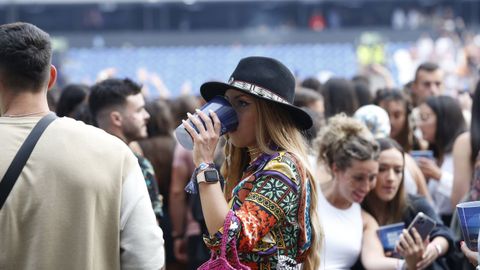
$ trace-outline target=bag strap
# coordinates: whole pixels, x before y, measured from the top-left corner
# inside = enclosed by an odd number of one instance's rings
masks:
[[[227,248],[227,244],[230,243],[232,255],[231,253],[231,259],[233,259],[233,261],[234,265],[238,267],[239,266],[243,267],[238,256],[238,253],[236,245],[237,245],[237,240],[235,236],[229,241],[228,240],[228,230],[230,226],[234,213],[231,209],[227,215],[224,225],[222,237],[221,251],[221,255],[220,258],[223,258],[227,260],[227,256],[226,252]],[[245,269],[243,268],[237,268],[240,269]]]
[[[0,211],[12,189],[31,154],[36,144],[43,133],[50,123],[54,121],[58,117],[53,113],[49,113],[40,119],[40,120],[34,127],[24,142],[21,146],[7,170],[0,183]]]
[[[233,210],[229,210],[229,211],[226,217],[224,224],[222,237],[220,249],[221,249],[221,255],[220,253],[221,258],[226,258],[226,253],[228,237],[228,231],[230,226],[233,213]]]
[[[237,241],[236,237],[232,237],[234,238],[231,241],[231,246],[232,256],[234,260],[234,262],[238,265],[242,264],[241,263],[239,258],[238,255],[237,246],[236,248]]]

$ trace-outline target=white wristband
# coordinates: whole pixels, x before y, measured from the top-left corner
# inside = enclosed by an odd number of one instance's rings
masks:
[[[398,259],[397,262],[396,266],[396,270],[404,270],[406,269],[406,265],[405,260],[401,259]]]
[[[441,256],[442,252],[442,248],[439,244],[435,244],[434,246],[437,252],[438,256]]]

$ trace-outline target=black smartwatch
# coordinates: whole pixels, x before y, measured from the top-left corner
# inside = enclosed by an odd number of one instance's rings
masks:
[[[215,183],[219,181],[220,180],[220,176],[217,170],[213,164],[203,163],[201,163],[199,167],[199,171],[196,177],[197,181],[197,183]]]

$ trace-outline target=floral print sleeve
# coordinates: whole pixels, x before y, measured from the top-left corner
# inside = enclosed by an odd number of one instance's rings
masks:
[[[232,192],[233,197],[229,204],[235,213],[228,233],[230,237],[236,236],[240,259],[253,269],[274,269],[278,259],[278,255],[296,259],[298,250],[299,236],[302,231],[299,219],[299,207],[305,204],[300,203],[304,182],[293,159],[288,153],[281,152],[264,164],[256,164],[260,167],[255,170],[247,170],[246,178],[239,183]],[[216,234],[205,239],[207,246],[212,249],[217,249],[220,243],[222,232],[222,228]],[[260,268],[259,264],[265,264]]]
[[[155,176],[154,170],[152,165],[148,159],[138,155],[136,155],[140,167],[143,174],[152,205],[156,218],[160,220],[164,216],[163,209],[162,197],[159,193],[158,185]]]

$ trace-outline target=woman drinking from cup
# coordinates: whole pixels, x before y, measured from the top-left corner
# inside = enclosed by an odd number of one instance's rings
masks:
[[[300,131],[307,129],[313,124],[310,116],[302,110],[292,105],[294,96],[295,80],[288,68],[275,59],[263,57],[248,57],[240,61],[230,78],[228,83],[208,82],[202,85],[201,93],[207,102],[217,96],[223,96],[233,106],[238,118],[238,125],[235,131],[228,131],[225,149],[226,158],[220,173],[225,178],[224,191],[220,184],[220,174],[213,165],[214,152],[219,138],[221,122],[217,114],[197,111],[197,115],[188,115],[189,121],[183,121],[183,125],[193,139],[193,152],[194,162],[197,167],[192,178],[199,189],[204,217],[210,236],[204,239],[207,245],[211,250],[217,250],[223,234],[228,234],[229,243],[237,248],[240,262],[254,269],[299,269],[302,263],[305,269],[316,269],[319,263],[320,228],[316,212],[316,191],[312,174],[308,166],[306,146]],[[232,220],[227,232],[220,229],[224,223],[226,218],[231,216]],[[228,256],[229,262],[233,262],[232,256]],[[239,239],[235,244],[230,239]]]

